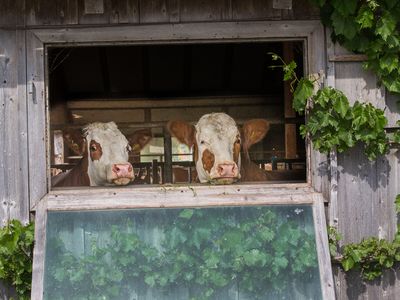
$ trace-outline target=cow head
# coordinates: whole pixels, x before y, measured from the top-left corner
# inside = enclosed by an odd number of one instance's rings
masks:
[[[83,130],[83,135],[79,135],[70,131],[64,132],[64,139],[69,148],[76,154],[83,155],[82,159],[87,167],[87,173],[90,182],[90,186],[117,185],[128,185],[134,178],[134,173],[132,165],[128,162],[129,152],[134,148],[136,150],[140,149],[150,141],[152,133],[148,130],[141,130],[136,132],[127,138],[119,130],[114,122],[103,123],[97,122],[87,125]]]
[[[201,183],[209,182],[214,183],[230,184],[240,179],[241,151],[242,148],[248,156],[248,149],[263,138],[269,129],[269,124],[267,121],[260,119],[251,120],[246,122],[241,129],[238,128],[234,119],[224,113],[211,113],[201,117],[196,125],[192,125],[186,122],[180,121],[169,121],[167,127],[172,136],[174,136],[182,143],[194,148],[194,156],[198,177]]]

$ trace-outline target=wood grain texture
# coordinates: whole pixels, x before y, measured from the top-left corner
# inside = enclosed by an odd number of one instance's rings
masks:
[[[182,22],[207,21],[220,21],[226,19],[226,16],[230,13],[225,11],[227,8],[229,10],[229,6],[227,7],[225,1],[203,0],[204,1],[192,0],[187,0],[185,1],[181,1],[180,18]]]
[[[338,154],[337,163],[338,180],[337,185],[337,205],[329,208],[337,210],[329,212],[331,216],[336,216],[338,230],[343,236],[343,244],[360,241],[370,236],[375,236],[380,238],[393,239],[396,228],[396,216],[394,208],[395,196],[400,192],[399,179],[399,156],[398,151],[393,149],[388,155],[379,157],[374,163],[367,160],[361,145],[342,154]],[[334,86],[344,92],[352,103],[356,100],[371,103],[377,107],[385,109],[385,113],[389,118],[389,123],[392,127],[397,115],[398,111],[389,95],[385,94],[385,90],[377,85],[377,79],[375,75],[362,69],[361,62],[345,62],[340,59],[330,63],[335,67],[328,74],[333,78]],[[336,289],[338,299],[398,299],[400,284],[396,272],[390,271],[386,272],[382,279],[369,282],[362,282],[357,271],[345,274],[338,268],[335,273]],[[338,56],[346,56],[350,54],[344,49],[335,45],[331,54]]]
[[[7,28],[16,29],[16,27],[21,27],[25,25],[25,0],[2,0],[0,3],[0,28]]]
[[[45,254],[46,234],[47,210],[47,201],[44,199],[38,203],[37,210],[35,218],[35,245],[33,253],[32,279],[32,284],[31,299],[42,299],[43,295],[43,283]]]
[[[27,86],[28,94],[27,98],[28,108],[28,133],[29,155],[29,181],[30,203],[31,207],[37,203],[47,192],[47,177],[48,173],[47,166],[47,135],[46,104],[44,76],[44,51],[43,44],[33,33],[28,31],[27,36]]]
[[[0,30],[0,37],[2,41],[0,48],[0,68],[1,72],[0,79],[0,144],[0,212],[1,226],[9,219],[18,219],[24,222],[29,221],[29,208],[28,189],[26,183],[26,179],[28,175],[27,160],[27,132],[25,78],[26,78],[25,46],[24,33],[21,31],[6,31]]]
[[[78,24],[78,0],[56,0],[52,1],[42,0],[25,0],[26,10],[26,22],[27,26],[36,26],[40,25],[44,26],[61,25],[73,25]]]

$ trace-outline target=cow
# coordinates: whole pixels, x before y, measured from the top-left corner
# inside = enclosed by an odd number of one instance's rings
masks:
[[[97,186],[120,185],[126,185],[134,180],[134,171],[132,165],[128,161],[128,155],[132,148],[138,150],[144,147],[151,139],[151,132],[148,130],[139,130],[127,138],[120,131],[114,122],[104,123],[98,122],[87,125],[83,130],[83,135],[73,131],[65,131],[64,136],[67,145],[76,154],[83,155],[77,164],[69,171],[58,175],[52,178],[52,187],[82,186]]]
[[[198,179],[202,183],[231,184],[241,179],[241,181],[263,181],[268,179],[267,174],[251,161],[249,155],[249,150],[251,146],[263,139],[269,130],[270,126],[269,122],[263,119],[254,119],[245,122],[241,128],[238,127],[234,119],[225,113],[211,113],[202,116],[195,126],[183,121],[169,121],[167,125],[168,131],[181,142],[194,149],[194,157]],[[240,155],[242,150],[244,155]]]

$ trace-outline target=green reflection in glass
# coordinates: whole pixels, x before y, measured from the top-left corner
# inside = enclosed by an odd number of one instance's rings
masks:
[[[311,206],[292,206],[227,207],[192,209],[160,209],[76,212],[48,212],[44,290],[45,299],[205,299],[322,299]]]

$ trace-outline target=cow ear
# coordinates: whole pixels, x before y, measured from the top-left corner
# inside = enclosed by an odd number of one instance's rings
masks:
[[[63,131],[63,138],[64,142],[71,151],[76,155],[81,156],[85,153],[86,149],[86,141],[82,134],[82,131],[79,129],[67,129]]]
[[[167,125],[167,128],[172,137],[176,137],[179,141],[180,142],[185,144],[191,147],[195,144],[195,136],[196,130],[194,126],[186,122],[182,121],[169,121]]]
[[[127,137],[129,144],[132,148],[132,151],[137,153],[138,152],[144,148],[144,146],[148,144],[152,138],[152,134],[151,129],[142,129],[136,131],[129,135],[127,135]]]
[[[270,126],[269,122],[263,119],[254,119],[245,122],[242,128],[243,149],[245,153],[246,152],[247,152],[251,146],[257,143],[263,139],[269,130]]]

